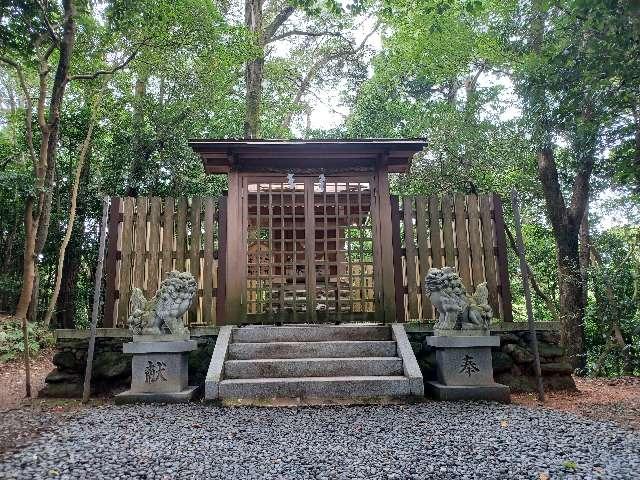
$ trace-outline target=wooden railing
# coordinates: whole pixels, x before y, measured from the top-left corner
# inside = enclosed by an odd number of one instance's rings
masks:
[[[129,304],[132,288],[141,288],[148,299],[154,295],[160,282],[171,270],[190,271],[199,283],[197,299],[185,319],[191,325],[215,325],[224,289],[218,289],[218,252],[221,246],[218,226],[226,205],[225,197],[162,198],[154,197],[123,198],[113,197],[111,201],[108,229],[109,235],[105,276],[106,283],[104,317],[103,323],[105,327],[115,326],[125,327],[129,312]]]
[[[429,268],[448,266],[456,268],[469,294],[482,282],[487,282],[489,301],[495,317],[507,322],[513,321],[510,287],[509,283],[503,211],[500,198],[494,194],[476,196],[457,194],[452,196],[408,197],[402,198],[392,197],[392,218],[397,320],[434,319],[434,310],[423,288],[423,282]]]

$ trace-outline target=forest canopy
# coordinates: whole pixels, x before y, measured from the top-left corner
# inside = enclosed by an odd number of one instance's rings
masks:
[[[363,0],[359,1],[255,0],[236,2],[205,0],[121,0],[88,2],[79,0],[5,0],[0,6],[0,292],[0,311],[50,327],[83,328],[88,325],[103,195],[141,196],[219,195],[227,188],[224,176],[206,175],[187,142],[191,138],[426,138],[429,146],[413,160],[410,173],[391,176],[393,194],[499,193],[507,206],[507,228],[514,231],[508,195],[516,187],[522,200],[523,230],[534,293],[535,320],[561,322],[563,340],[577,369],[602,374],[640,373],[640,2],[619,0]],[[509,263],[516,321],[526,321],[521,276],[513,248]]]

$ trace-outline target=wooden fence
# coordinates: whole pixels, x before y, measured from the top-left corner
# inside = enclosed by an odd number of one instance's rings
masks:
[[[105,301],[103,326],[108,327],[125,327],[129,312],[129,303],[133,286],[141,288],[148,299],[154,295],[160,282],[171,270],[190,271],[198,281],[198,296],[186,318],[190,325],[215,325],[224,293],[222,288],[218,290],[218,250],[221,245],[218,226],[226,210],[226,198],[200,197],[187,198],[129,197],[113,197],[111,201],[108,229],[109,239],[107,250]]]
[[[226,197],[161,198],[155,197],[122,198],[114,197],[111,201],[108,235],[104,321],[104,327],[126,327],[132,287],[141,288],[148,299],[155,293],[160,282],[172,269],[191,272],[198,281],[198,299],[186,317],[190,325],[220,325],[226,287],[224,282],[226,225]],[[423,290],[423,280],[430,267],[452,266],[456,268],[469,294],[479,284],[486,281],[489,292],[489,300],[495,316],[506,322],[513,321],[502,203],[497,195],[456,195],[452,196],[391,198],[392,245],[382,245],[393,250],[395,296],[398,321],[434,318],[434,310]]]
[[[434,310],[423,288],[423,281],[430,267],[452,266],[456,268],[469,294],[482,282],[486,282],[489,292],[489,301],[495,316],[506,322],[513,321],[510,287],[509,283],[503,211],[500,198],[494,194],[480,196],[457,194],[452,196],[408,197],[404,198],[392,197],[392,219],[397,318],[401,321],[434,318]]]

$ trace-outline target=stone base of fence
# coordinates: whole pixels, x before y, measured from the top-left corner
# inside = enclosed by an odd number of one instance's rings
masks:
[[[492,333],[500,336],[500,346],[492,349],[492,359],[495,381],[510,386],[512,392],[535,392],[536,384],[533,368],[533,355],[528,346],[529,333],[525,324],[509,323],[492,327]],[[84,330],[56,330],[56,352],[53,358],[55,369],[46,377],[46,386],[39,392],[39,396],[73,398],[81,396],[89,332]],[[122,345],[133,338],[127,329],[105,328],[98,329],[94,362],[92,393],[110,395],[124,391],[129,387],[131,379],[131,356],[122,352]],[[575,390],[575,384],[571,375],[572,371],[559,344],[558,323],[536,323],[545,388],[549,390]],[[197,342],[197,349],[189,353],[189,385],[203,385],[218,333],[218,327],[197,327],[191,329],[191,338]],[[426,337],[432,335],[432,324],[411,322],[404,325],[426,382],[436,379],[435,350],[426,343]]]

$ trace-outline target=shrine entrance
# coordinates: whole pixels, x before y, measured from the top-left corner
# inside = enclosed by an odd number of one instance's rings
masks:
[[[201,158],[206,174],[227,174],[228,186],[226,201],[221,204],[219,221],[221,244],[217,297],[225,300],[218,304],[217,324],[265,323],[307,323],[361,321],[396,322],[396,293],[393,248],[391,208],[388,173],[406,172],[411,158],[427,144],[420,140],[191,140],[190,145]]]
[[[244,314],[246,323],[298,322],[311,323],[330,321],[372,321],[376,319],[378,281],[374,265],[377,240],[374,229],[371,188],[372,176],[346,177],[333,177],[322,174],[314,177],[291,174],[287,177],[280,175],[244,178],[243,187],[247,199],[244,217],[246,254],[246,267],[244,280],[246,307]]]

